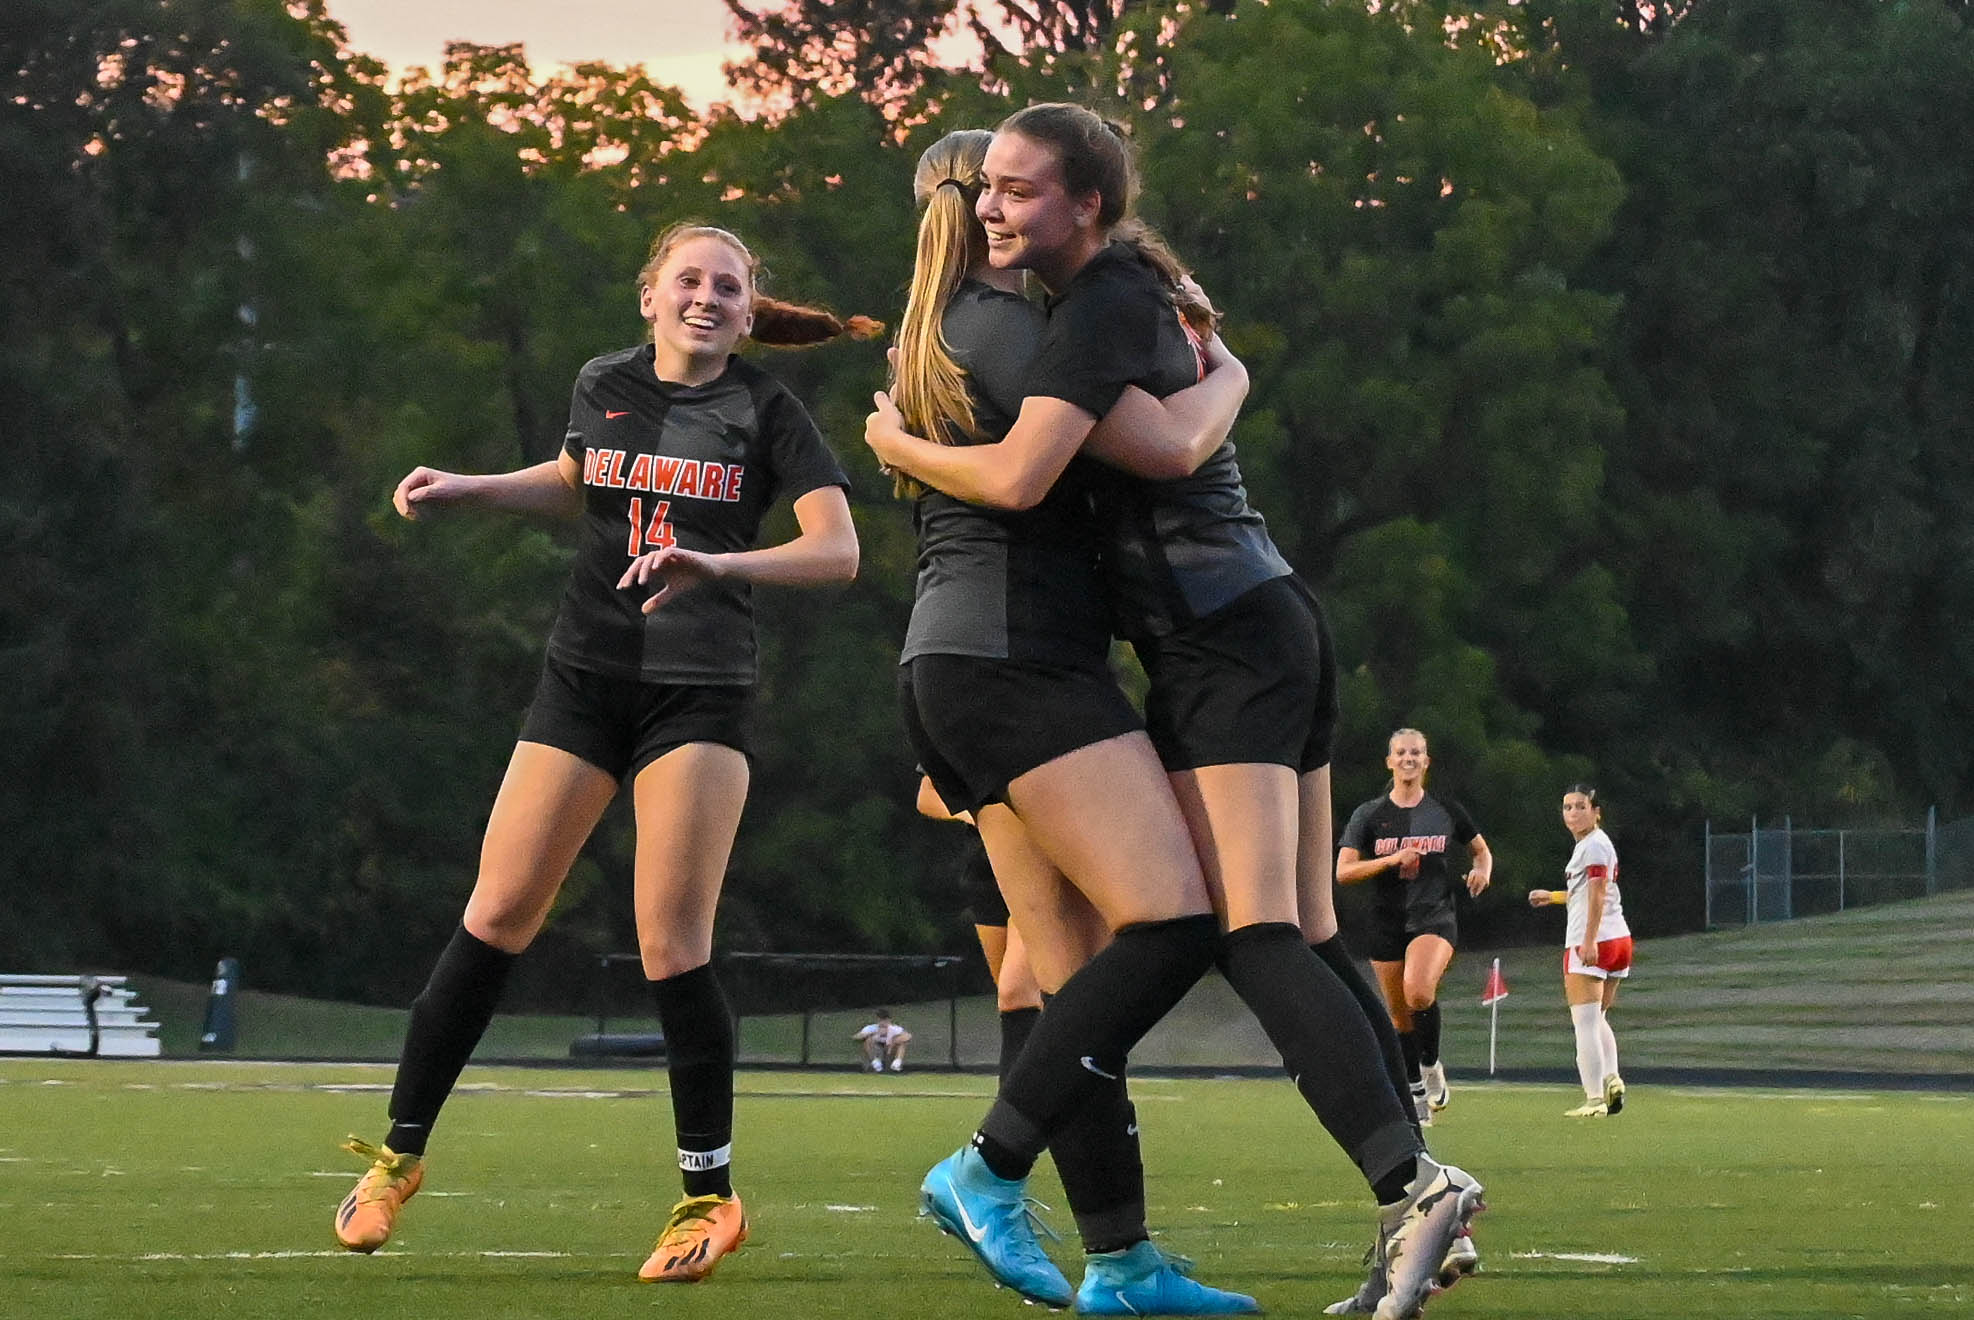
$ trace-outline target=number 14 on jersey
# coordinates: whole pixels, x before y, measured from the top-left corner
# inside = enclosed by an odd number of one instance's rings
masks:
[[[641,497],[632,497],[629,502],[628,514],[630,526],[628,554],[633,558],[652,550],[667,548],[677,543],[674,529],[668,520],[670,500],[656,500],[648,526],[644,523]]]

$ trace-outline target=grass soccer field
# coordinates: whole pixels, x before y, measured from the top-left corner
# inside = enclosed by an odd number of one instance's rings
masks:
[[[960,1142],[986,1107],[989,1079],[954,1075],[743,1074],[735,1170],[754,1222],[754,1240],[704,1285],[649,1287],[633,1278],[677,1189],[662,1072],[470,1069],[446,1112],[423,1188],[385,1252],[362,1258],[333,1249],[330,1213],[360,1169],[335,1147],[345,1132],[381,1137],[389,1069],[355,1064],[128,1063],[0,1060],[0,1316],[40,1318],[262,1316],[449,1319],[658,1313],[678,1317],[1014,1317],[1039,1314],[989,1285],[963,1250],[914,1217],[921,1173]],[[1965,1095],[1638,1088],[1619,1119],[1564,1122],[1574,1088],[1460,1084],[1432,1136],[1435,1150],[1484,1179],[1492,1208],[1478,1223],[1485,1273],[1432,1303],[1430,1317],[1768,1317],[1783,1320],[1974,1313],[1969,1101]],[[1144,1134],[1153,1224],[1165,1248],[1194,1257],[1205,1281],[1254,1293],[1277,1316],[1308,1316],[1355,1288],[1371,1221],[1362,1185],[1284,1081],[1138,1079],[1133,1084]],[[1046,1163],[1035,1190],[1061,1207]],[[1080,1274],[1068,1247],[1056,1250],[1073,1282]]]

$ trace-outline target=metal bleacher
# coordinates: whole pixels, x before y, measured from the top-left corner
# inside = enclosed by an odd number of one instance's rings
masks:
[[[144,1019],[148,1010],[138,1003],[124,976],[0,974],[0,1055],[44,1055],[133,1058],[159,1057],[158,1023]]]

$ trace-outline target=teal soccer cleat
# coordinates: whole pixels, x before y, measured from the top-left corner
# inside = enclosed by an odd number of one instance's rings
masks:
[[[1085,1276],[1076,1296],[1076,1311],[1082,1315],[1137,1316],[1185,1316],[1259,1314],[1262,1308],[1247,1295],[1212,1288],[1191,1279],[1149,1241],[1142,1241],[1123,1251],[1088,1255]]]
[[[1005,1286],[1036,1302],[1057,1308],[1070,1306],[1074,1296],[1066,1278],[1045,1253],[1033,1230],[1025,1180],[1008,1181],[993,1174],[975,1150],[967,1146],[932,1168],[921,1185],[921,1213],[932,1218],[943,1231],[965,1242],[999,1285]]]

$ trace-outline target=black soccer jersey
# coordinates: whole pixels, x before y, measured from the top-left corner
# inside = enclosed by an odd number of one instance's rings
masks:
[[[1233,446],[1226,442],[1192,476],[1166,481],[1145,481],[1105,468],[1093,483],[1102,570],[1116,632],[1130,641],[1165,635],[1234,601],[1253,587],[1293,571],[1272,543],[1260,514],[1249,506]],[[1156,275],[1129,247],[1114,242],[1085,265],[1049,303],[1049,329],[1026,393],[1061,398],[1101,419],[1133,384],[1160,399],[1198,382],[1202,374],[1200,347]]]
[[[1086,460],[1075,460],[1037,507],[1022,511],[987,508],[929,489],[913,508],[919,548],[915,602],[900,662],[930,653],[1075,665],[1103,661],[1110,641],[1095,569],[1096,547],[1090,512]],[[1012,427],[1026,393],[1027,371],[1045,328],[1042,311],[1020,295],[968,280],[955,293],[942,320],[942,333],[957,362],[967,371],[979,443],[998,442]]]
[[[704,582],[646,616],[640,610],[651,589],[616,586],[633,557],[671,544],[706,553],[740,552],[754,546],[765,510],[778,498],[794,499],[822,487],[849,483],[801,404],[765,371],[736,357],[716,380],[693,387],[664,382],[655,375],[653,346],[648,343],[591,360],[576,381],[564,450],[581,465],[584,510],[575,569],[549,642],[550,654],[572,666],[626,678],[678,684],[745,685],[756,679],[756,645],[749,583],[730,581]]]
[[[1364,860],[1389,856],[1409,847],[1421,853],[1418,876],[1407,881],[1393,867],[1374,877],[1374,916],[1387,929],[1423,930],[1454,917],[1455,884],[1468,870],[1467,847],[1479,832],[1466,811],[1456,802],[1443,802],[1428,792],[1417,806],[1406,808],[1395,804],[1388,793],[1359,805],[1338,838],[1338,847],[1354,849]],[[1448,857],[1457,851],[1457,861]]]

